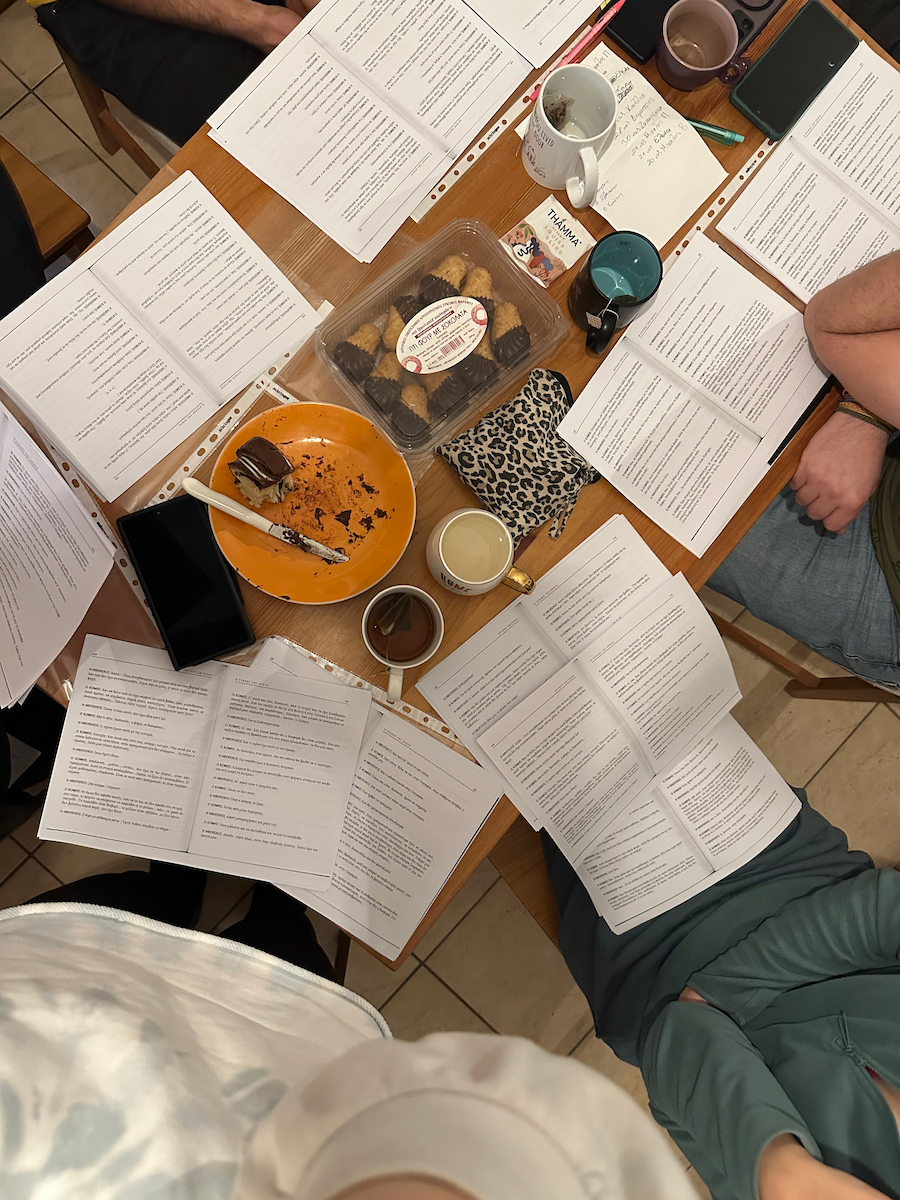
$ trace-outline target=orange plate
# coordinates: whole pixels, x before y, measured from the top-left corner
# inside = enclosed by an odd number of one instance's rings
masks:
[[[225,556],[243,578],[269,595],[297,603],[326,604],[350,598],[374,586],[394,567],[408,545],[415,521],[415,490],[407,463],[369,420],[352,410],[333,405],[310,402],[281,406],[252,418],[232,436],[221,451],[212,474],[212,489],[247,503],[235,485],[228,467],[238,446],[254,436],[263,436],[277,445],[294,465],[294,489],[281,504],[264,504],[258,511],[270,520],[287,526],[349,555],[348,563],[330,564],[316,556],[282,542],[211,508],[212,529]]]

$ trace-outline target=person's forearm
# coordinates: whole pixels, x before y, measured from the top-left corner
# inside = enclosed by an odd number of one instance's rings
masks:
[[[811,338],[823,333],[850,335],[900,330],[900,250],[874,260],[822,289],[814,295],[807,306],[806,319],[807,331]]]
[[[140,16],[193,29],[230,36],[255,45],[259,44],[259,30],[264,23],[270,6],[250,0],[104,0],[113,7]]]
[[[859,403],[894,426],[900,426],[900,273],[900,251],[874,261],[823,289],[810,300],[805,313],[806,331],[814,352],[824,365]]]

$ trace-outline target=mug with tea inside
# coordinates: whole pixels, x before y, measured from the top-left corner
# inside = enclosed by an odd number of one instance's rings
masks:
[[[503,583],[520,592],[531,592],[535,581],[524,572],[512,566],[514,547],[512,536],[504,523],[494,514],[482,509],[461,509],[448,514],[434,528],[428,542],[426,553],[429,569],[436,580],[448,590],[464,595],[480,595]]]
[[[444,622],[440,607],[428,593],[412,585],[398,585],[379,592],[367,605],[362,620],[362,635],[369,652],[389,670],[388,698],[395,701],[401,699],[404,668],[422,665],[437,651],[443,638]]]

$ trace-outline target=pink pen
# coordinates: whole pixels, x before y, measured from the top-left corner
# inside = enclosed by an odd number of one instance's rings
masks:
[[[612,20],[624,6],[626,0],[617,0],[610,9],[604,12],[602,17],[589,29],[551,69],[554,70],[574,62],[583,51],[595,40],[600,36]],[[538,82],[529,98],[532,102],[536,100],[546,76]]]

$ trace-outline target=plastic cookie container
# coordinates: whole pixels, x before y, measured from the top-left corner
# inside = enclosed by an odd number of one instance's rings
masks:
[[[322,322],[317,335],[317,353],[360,411],[371,418],[403,453],[423,453],[457,430],[471,413],[488,407],[492,399],[545,358],[564,336],[566,325],[560,307],[515,264],[486,225],[474,220],[454,220]]]

